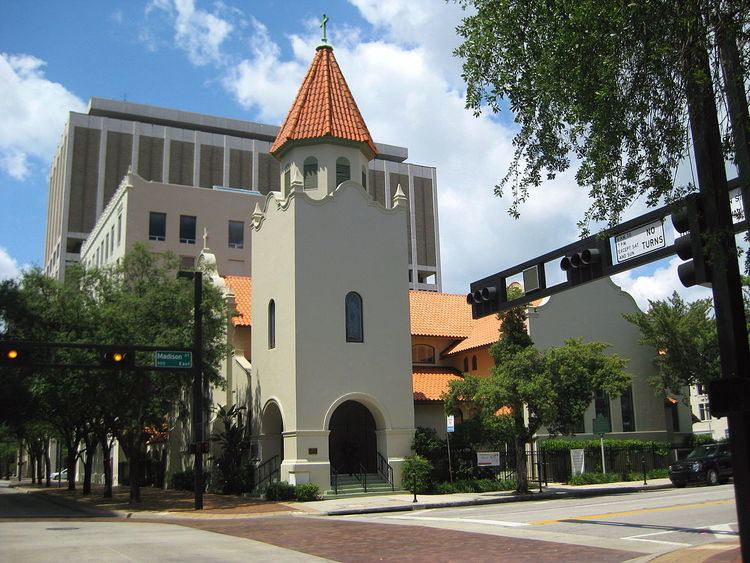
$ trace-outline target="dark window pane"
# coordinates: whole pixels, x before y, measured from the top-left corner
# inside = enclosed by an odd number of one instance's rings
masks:
[[[149,240],[158,241],[164,241],[166,236],[166,213],[156,212],[150,212],[149,219]]]
[[[190,216],[180,215],[180,235],[179,233],[180,243],[195,244],[196,236],[196,216]]]
[[[422,363],[435,364],[435,351],[432,346],[424,345],[414,345],[412,348],[412,363]]]
[[[601,415],[606,419],[608,424],[608,428],[607,432],[611,432],[611,424],[610,405],[610,401],[608,396],[605,392],[601,391],[597,391],[595,395],[595,414],[597,417]]]
[[[477,370],[477,356],[475,355],[473,356],[472,357],[472,370],[475,371]]]
[[[231,248],[235,248],[242,249],[244,246],[244,222],[240,221],[229,221],[228,230],[228,246]]]
[[[310,157],[305,159],[303,166],[304,189],[316,189],[318,186],[318,181],[317,177],[318,173],[318,163],[316,158]]]
[[[634,408],[633,403],[632,388],[628,388],[625,392],[623,392],[620,398],[622,419],[623,432],[631,432],[635,431]]]
[[[275,304],[274,300],[270,300],[268,307],[268,348],[271,349],[275,348]]]
[[[360,295],[355,292],[349,292],[346,296],[345,300],[346,342],[363,342],[363,331],[362,300]]]

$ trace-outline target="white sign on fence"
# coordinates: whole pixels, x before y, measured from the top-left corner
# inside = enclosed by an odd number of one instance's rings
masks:
[[[739,222],[745,219],[744,208],[742,200],[741,188],[737,188],[729,192],[732,217],[733,224]]]
[[[446,420],[446,429],[448,433],[453,433],[455,430],[455,420],[454,415],[447,415]]]
[[[570,449],[572,476],[580,475],[584,473],[584,449]]]
[[[666,247],[666,240],[664,234],[664,229],[662,219],[658,219],[650,223],[638,227],[615,237],[615,245],[617,262],[621,263],[647,253]]]
[[[500,466],[500,452],[477,452],[477,466],[481,467]]]

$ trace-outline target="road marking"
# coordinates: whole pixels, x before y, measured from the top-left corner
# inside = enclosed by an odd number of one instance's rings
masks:
[[[731,526],[737,523],[728,523],[726,524],[720,524],[714,525],[707,527],[707,530],[711,532],[716,538],[720,539],[724,539],[728,536],[736,536],[739,534],[731,529]]]
[[[384,518],[409,520],[432,521],[447,522],[470,523],[492,525],[504,527],[523,527],[528,525],[527,523],[479,519],[461,518],[448,518],[434,517],[412,516],[387,516]]]
[[[678,542],[673,542],[661,540],[645,539],[639,536],[632,536],[630,537],[620,538],[624,540],[640,541],[645,542],[654,543],[685,547],[690,546],[693,544]]]
[[[626,516],[627,515],[649,513],[675,510],[727,504],[731,504],[735,502],[732,498],[727,500],[711,501],[662,507],[641,509],[592,515],[563,518],[551,520],[544,520],[529,522],[532,525],[545,525],[554,523],[567,522],[581,520],[600,519],[610,517]]]

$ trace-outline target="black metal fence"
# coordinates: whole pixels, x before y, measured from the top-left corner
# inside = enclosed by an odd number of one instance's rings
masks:
[[[600,448],[584,448],[583,471],[587,473],[592,472],[602,472],[620,474],[624,477],[631,473],[640,473],[657,469],[666,469],[676,458],[674,450],[668,448],[649,445],[641,448],[604,446],[604,469],[602,465],[602,452]],[[548,452],[542,451],[541,455],[543,478],[545,482],[567,482],[573,477],[573,470],[570,449]]]

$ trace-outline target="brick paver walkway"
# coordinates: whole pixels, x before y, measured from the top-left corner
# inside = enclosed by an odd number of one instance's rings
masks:
[[[565,562],[596,561],[601,562],[622,561],[638,557],[639,553],[551,542],[521,539],[425,527],[354,522],[306,517],[281,516],[229,521],[203,520],[179,521],[180,525],[246,538],[341,562],[366,561],[422,561],[426,562],[475,561],[498,561],[531,562],[546,561]]]

